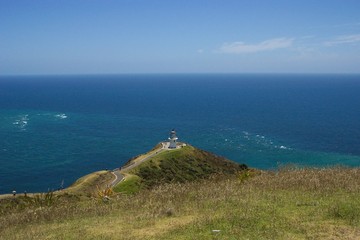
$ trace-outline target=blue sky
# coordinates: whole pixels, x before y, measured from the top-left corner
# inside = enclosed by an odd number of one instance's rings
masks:
[[[280,0],[181,0],[22,0],[0,0],[0,74],[69,74],[134,73],[294,73],[360,73],[360,0],[304,0],[300,1]]]

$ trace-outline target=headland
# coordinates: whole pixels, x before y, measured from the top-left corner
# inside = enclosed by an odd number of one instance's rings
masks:
[[[150,151],[131,159],[119,169],[99,171],[85,176],[79,179],[71,186],[61,191],[24,196],[20,195],[0,199],[0,234],[3,239],[183,239],[360,239],[360,168],[335,167],[319,169],[290,166],[274,171],[259,171],[181,142],[177,142],[175,148],[169,148],[170,143],[160,142]]]

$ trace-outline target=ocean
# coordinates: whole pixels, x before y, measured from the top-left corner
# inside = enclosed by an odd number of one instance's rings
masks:
[[[150,150],[159,142],[167,139],[170,130],[176,129],[179,140],[254,168],[273,169],[289,164],[304,166],[324,167],[337,165],[360,166],[360,75],[250,74],[135,74],[129,75],[19,76],[0,76],[0,193],[48,191],[68,186],[81,176],[102,169],[113,169],[121,166],[130,158]]]

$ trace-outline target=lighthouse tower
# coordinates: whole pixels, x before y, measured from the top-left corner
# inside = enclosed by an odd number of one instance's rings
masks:
[[[168,138],[170,143],[169,146],[169,148],[174,149],[176,148],[177,139],[178,139],[176,135],[176,131],[173,129],[170,133],[170,137]]]

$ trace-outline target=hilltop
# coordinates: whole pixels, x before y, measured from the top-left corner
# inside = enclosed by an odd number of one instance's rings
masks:
[[[166,143],[159,143],[154,149],[147,153],[130,160],[125,166],[121,168],[120,173],[124,176],[124,180],[114,187],[115,192],[123,192],[132,193],[144,188],[150,188],[161,184],[178,182],[181,183],[207,178],[213,175],[220,174],[228,175],[237,173],[248,168],[245,164],[239,164],[217,155],[194,147],[188,144],[178,143],[178,148],[174,149],[170,149],[166,147]]]

